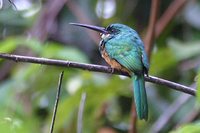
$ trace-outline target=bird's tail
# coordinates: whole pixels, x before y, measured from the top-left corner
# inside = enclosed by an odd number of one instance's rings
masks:
[[[148,106],[146,92],[145,88],[144,75],[142,74],[138,75],[136,75],[132,76],[133,83],[133,87],[134,97],[136,108],[137,115],[139,119],[143,119],[147,120],[148,118]]]

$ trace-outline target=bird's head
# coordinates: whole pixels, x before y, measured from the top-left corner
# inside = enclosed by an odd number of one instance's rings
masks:
[[[134,31],[133,29],[125,25],[116,23],[117,24],[112,24],[106,27],[107,28],[90,25],[77,23],[69,23],[72,25],[83,27],[99,32],[102,39],[105,40],[111,38],[111,37],[119,35],[128,34]]]

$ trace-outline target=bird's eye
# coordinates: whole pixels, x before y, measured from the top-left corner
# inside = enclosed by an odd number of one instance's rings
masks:
[[[114,33],[116,30],[113,28],[111,28],[109,29],[110,33]]]
[[[112,26],[108,26],[110,27],[107,27],[107,31],[110,33],[117,33],[115,32],[119,31]]]

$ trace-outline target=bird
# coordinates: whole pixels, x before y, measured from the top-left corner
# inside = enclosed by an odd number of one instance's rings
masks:
[[[72,25],[86,28],[99,32],[101,37],[101,40],[99,44],[99,48],[101,55],[110,66],[115,69],[124,71],[128,72],[131,77],[131,79],[133,83],[133,92],[135,104],[136,108],[137,116],[140,120],[148,120],[148,107],[147,96],[145,86],[144,74],[148,76],[149,66],[148,58],[144,47],[144,44],[136,31],[130,27],[126,25],[118,23],[109,24],[106,28],[92,25],[77,23],[69,23]]]

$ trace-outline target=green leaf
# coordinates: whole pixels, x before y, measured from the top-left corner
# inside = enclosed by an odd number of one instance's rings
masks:
[[[82,72],[81,77],[83,81],[81,86],[76,92],[72,94],[68,94],[68,96],[63,98],[59,105],[59,107],[57,115],[57,119],[55,125],[55,131],[57,131],[63,127],[65,127],[66,128],[68,132],[72,132],[72,128],[70,127],[74,122],[77,118],[77,114],[80,101],[82,92],[86,92],[87,96],[85,104],[84,115],[84,129],[82,129],[86,132],[97,132],[95,126],[100,124],[102,120],[96,120],[102,118],[98,118],[99,113],[101,113],[102,106],[106,103],[109,103],[115,99],[116,101],[116,97],[120,95],[124,95],[128,94],[130,96],[131,94],[129,89],[131,82],[130,84],[130,79],[126,80],[123,80],[116,76],[114,76],[110,79],[105,75],[100,75],[100,78],[98,75],[100,74],[96,73],[86,72]],[[102,80],[103,77],[107,79],[106,81],[101,82],[101,84],[97,83]],[[111,108],[113,113],[115,110],[116,112],[116,108]],[[49,122],[51,121],[51,117],[49,117]],[[95,123],[93,122],[96,121]]]
[[[155,53],[152,54],[152,57],[150,67],[150,73],[153,75],[157,75],[161,73],[161,72],[170,68],[173,66],[175,66],[177,64],[177,60],[175,58],[173,52],[168,48],[164,48],[166,49],[160,49]]]
[[[176,130],[171,132],[172,133],[199,133],[200,131],[200,123],[192,123],[194,124],[189,124],[182,126]]]
[[[89,62],[88,58],[80,51],[78,49],[71,47],[67,46],[63,46],[62,44],[51,42],[47,42],[49,43],[44,44],[42,53],[41,54],[42,57],[54,58],[58,58],[60,59],[76,61],[81,62],[85,62],[85,63]]]
[[[174,39],[170,39],[168,42],[168,44],[176,58],[180,61],[183,60],[199,55],[200,55],[200,44],[199,46],[200,42],[200,41],[184,42],[179,41]]]
[[[65,46],[61,44],[52,42],[48,42],[44,44],[41,44],[38,40],[34,39],[28,39],[24,37],[10,37],[0,42],[0,52],[3,53],[10,53],[15,50],[18,46],[24,46],[31,49],[32,50],[41,57],[52,58],[62,59],[67,60],[77,61],[81,62],[88,63],[89,61],[85,54],[82,53],[82,52],[75,48],[67,46]]]
[[[39,52],[44,48],[41,47],[45,47],[40,44],[42,43],[38,43],[40,42],[34,39],[28,39],[24,37],[9,37],[2,41],[0,41],[0,52],[3,53],[10,53],[16,49],[18,45],[19,46],[25,46],[33,50],[33,51],[38,53]]]
[[[32,133],[39,132],[39,125],[37,120],[36,120],[34,116],[31,117],[23,116],[23,118],[22,118],[15,116],[14,117],[10,115],[5,115],[5,113],[1,112],[0,113],[0,132],[5,133]]]
[[[3,53],[9,53],[13,51],[16,47],[17,46],[15,40],[16,39],[11,38],[8,38],[8,39],[1,41],[0,42],[0,52]]]

